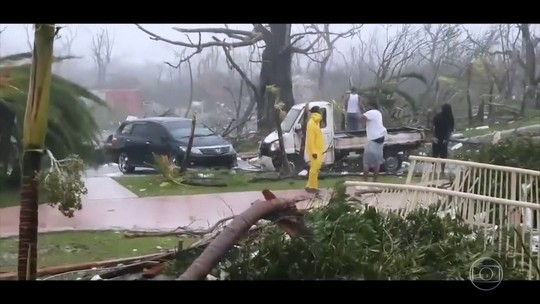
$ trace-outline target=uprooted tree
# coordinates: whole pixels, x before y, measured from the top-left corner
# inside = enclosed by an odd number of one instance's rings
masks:
[[[256,99],[257,111],[257,126],[259,131],[263,133],[273,130],[274,122],[274,105],[265,101],[266,91],[267,86],[274,86],[280,89],[282,100],[284,104],[284,110],[288,111],[295,103],[293,91],[291,67],[293,54],[313,54],[321,50],[313,51],[314,47],[322,37],[320,31],[311,31],[292,33],[292,24],[254,24],[251,31],[232,29],[226,25],[222,28],[208,28],[188,29],[176,27],[172,29],[185,34],[189,42],[173,40],[158,35],[137,24],[138,28],[150,36],[152,40],[161,41],[175,45],[194,49],[193,53],[183,60],[188,60],[195,55],[202,52],[205,48],[218,47],[230,50],[236,48],[255,46],[259,48],[264,48],[261,58],[261,67],[257,89]],[[306,36],[316,36],[306,47],[300,45]],[[212,35],[212,40],[203,43],[202,39],[202,35]],[[192,40],[189,34],[198,34],[198,43]],[[340,35],[329,31],[325,33],[330,37]],[[226,36],[220,39],[217,35]]]

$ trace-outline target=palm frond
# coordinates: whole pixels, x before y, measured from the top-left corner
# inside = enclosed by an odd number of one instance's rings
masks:
[[[83,99],[90,100],[94,106],[106,106],[105,102],[85,88],[57,75],[53,74],[50,93],[50,100],[46,146],[55,155],[61,158],[73,153],[80,155],[84,160],[93,150],[93,145],[98,142],[98,127],[89,107]],[[0,87],[0,101],[9,110],[14,112],[18,121],[23,121],[26,106],[30,76],[30,66],[20,65],[10,68],[7,77],[9,85]],[[29,53],[7,56],[8,60],[3,62],[13,62],[17,60],[27,58]],[[16,137],[20,137],[22,125],[17,124]]]
[[[32,60],[32,56],[33,56],[32,52],[28,52],[24,53],[19,53],[6,56],[0,58],[0,68],[30,67]],[[66,60],[77,59],[83,58],[79,56],[67,55],[69,56],[57,56],[53,57],[53,63],[61,62]]]
[[[0,67],[11,67],[25,65],[29,65],[31,64],[32,56],[32,52],[28,52],[24,53],[19,53],[6,56],[2,57],[0,57]]]

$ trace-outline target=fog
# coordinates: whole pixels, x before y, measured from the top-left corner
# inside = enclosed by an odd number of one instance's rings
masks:
[[[63,26],[55,43],[55,56],[73,55],[78,58],[54,64],[54,72],[92,90],[133,89],[140,91],[145,104],[143,116],[160,115],[168,111],[183,116],[196,110],[206,122],[223,127],[232,118],[239,119],[254,108],[248,107],[254,97],[247,84],[228,63],[221,47],[206,48],[175,68],[181,58],[186,58],[196,50],[153,39],[134,24],[68,24]],[[438,25],[432,25],[431,30],[420,24],[410,26],[408,34],[398,43],[391,44],[404,31],[405,25],[364,24],[354,26],[359,29],[349,36],[337,39],[331,47],[323,47],[321,41],[307,53],[293,52],[292,71],[294,103],[317,99],[338,100],[351,84],[365,87],[387,81],[396,75],[408,72],[420,73],[430,79],[427,89],[415,82],[400,81],[399,86],[406,91],[424,108],[434,108],[433,91],[435,84],[434,77],[461,77],[461,70],[451,70],[449,61],[462,67],[481,57],[493,64],[494,70],[512,69],[515,80],[509,82],[502,103],[508,102],[525,91],[519,84],[526,78],[517,65],[505,59],[495,58],[494,52],[507,50],[511,43],[516,50],[523,48],[517,24],[509,26],[506,34],[504,25],[477,24],[456,26],[459,35],[429,46]],[[143,28],[165,39],[187,43],[198,44],[198,33],[185,34],[173,29],[222,28],[253,31],[253,24],[140,24]],[[33,39],[32,24],[1,24],[0,29],[0,56],[30,51]],[[255,85],[259,83],[260,57],[264,44],[258,43],[259,48],[244,47],[231,49],[233,59]],[[96,116],[104,129],[111,128],[129,114],[121,109],[112,109],[107,113],[97,111]],[[478,107],[489,88],[477,76],[471,103]],[[305,48],[316,39],[316,35],[305,35],[294,41],[297,48]],[[530,25],[531,36],[538,58],[540,25]],[[203,33],[200,42],[214,41],[213,35],[221,41],[231,42],[235,40],[224,35]],[[335,35],[349,31],[353,24],[332,24],[329,29]],[[306,32],[305,24],[293,24],[291,30],[292,34]],[[445,98],[455,103],[458,109],[463,108],[463,95],[458,102],[453,101],[451,92]],[[321,61],[331,48],[331,53],[325,67],[321,68]],[[98,64],[97,53],[101,55],[102,64]],[[482,50],[478,46],[488,40]],[[466,41],[470,47],[466,48],[462,46]],[[255,128],[253,123],[245,130]],[[496,37],[486,37],[492,32]],[[322,81],[321,70],[325,73]]]

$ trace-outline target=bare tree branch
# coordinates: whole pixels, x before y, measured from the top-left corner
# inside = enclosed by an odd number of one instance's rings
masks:
[[[33,25],[28,25],[26,26],[25,27],[26,39],[26,43],[29,50],[31,53],[33,50],[33,43],[31,41],[31,34],[32,32],[30,27]]]
[[[238,122],[234,128],[230,127],[227,131],[235,129],[249,121],[251,112],[253,112],[254,107],[257,103],[257,102],[261,97],[259,91],[257,87],[251,80],[248,76],[237,63],[236,63],[231,55],[230,50],[226,46],[222,46],[225,55],[230,68],[236,70],[246,84],[252,91],[253,97],[244,116],[239,123]],[[228,134],[222,136],[226,136]]]
[[[114,36],[111,38],[108,31],[105,29],[101,29],[98,33],[93,36],[91,48],[94,61],[96,65],[98,77],[98,85],[103,86],[106,80],[107,69],[111,61],[113,47],[114,45]]]
[[[60,54],[71,55],[72,46],[75,39],[77,35],[77,29],[75,29],[75,31],[70,30],[72,29],[67,29],[67,33],[68,34],[65,34],[59,35],[59,38],[62,42],[62,47],[60,50]],[[66,33],[66,31],[63,31],[63,33]]]
[[[318,34],[315,45],[310,45],[313,47],[317,46],[321,48],[310,53],[306,52],[304,53],[309,59],[317,63],[319,67],[318,80],[318,86],[319,90],[322,90],[324,83],[324,79],[327,67],[335,49],[335,43],[340,39],[353,37],[361,30],[362,25],[353,25],[349,30],[339,33],[330,32],[330,24],[323,24],[321,29],[318,24],[311,24],[309,25],[304,25],[305,32],[314,32]],[[314,57],[310,56],[312,54],[316,54]],[[303,36],[298,36],[297,38],[305,37]]]
[[[207,42],[195,44],[191,43],[192,42],[175,41],[165,38],[150,31],[144,28],[138,24],[135,24],[139,29],[149,35],[151,40],[161,41],[166,42],[170,44],[181,46],[189,48],[204,48],[218,46],[225,46],[234,48],[248,46],[260,41],[263,37],[262,33],[254,31],[249,33],[251,35],[244,37],[240,42],[228,42],[220,40],[215,40]],[[214,33],[219,29],[203,29],[205,28],[197,29],[187,29],[173,28],[177,31],[187,33],[199,33],[199,35],[203,33]],[[222,29],[222,33],[226,34],[226,33],[238,35],[236,30]]]

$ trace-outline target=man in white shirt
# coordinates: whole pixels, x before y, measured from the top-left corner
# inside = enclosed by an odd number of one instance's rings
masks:
[[[344,112],[346,120],[346,126],[347,130],[354,131],[361,130],[360,120],[364,107],[361,96],[359,95],[356,87],[351,87],[350,93],[346,94],[344,98],[345,103]]]
[[[363,172],[364,180],[368,181],[368,175],[370,170],[373,170],[373,181],[376,182],[378,178],[380,168],[384,161],[384,155],[383,150],[385,137],[387,134],[387,129],[384,127],[382,115],[377,104],[371,102],[368,106],[368,110],[360,118],[361,122],[366,126],[367,142],[364,148],[363,161]]]

